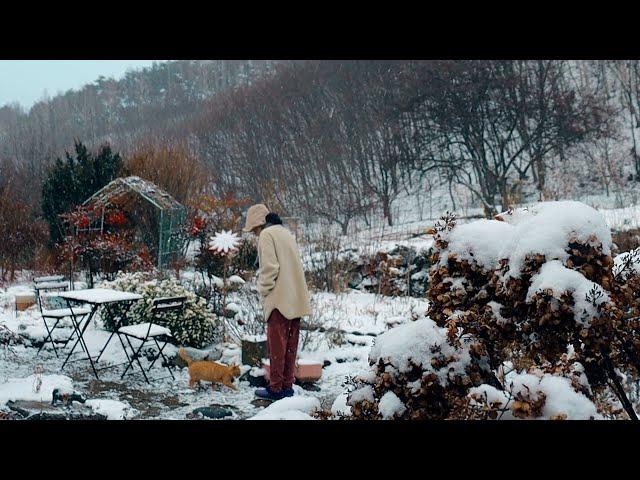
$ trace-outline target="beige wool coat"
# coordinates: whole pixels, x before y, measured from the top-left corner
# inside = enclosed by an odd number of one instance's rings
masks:
[[[291,232],[281,225],[274,225],[266,228],[260,233],[258,244],[259,269],[258,274],[258,291],[261,298],[265,320],[268,320],[272,310],[277,309],[288,319],[300,318],[311,314],[309,296],[302,264],[296,240]]]

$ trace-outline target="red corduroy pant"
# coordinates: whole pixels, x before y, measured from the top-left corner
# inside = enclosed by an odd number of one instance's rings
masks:
[[[269,386],[272,391],[279,392],[283,389],[291,389],[293,385],[295,377],[295,365],[299,338],[300,324],[300,318],[290,320],[283,316],[278,309],[274,309],[270,315],[267,324],[267,340],[269,352],[270,367],[269,374]]]

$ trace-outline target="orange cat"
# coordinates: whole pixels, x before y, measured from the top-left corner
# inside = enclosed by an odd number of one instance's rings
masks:
[[[232,383],[234,378],[240,376],[241,372],[239,366],[235,365],[226,366],[212,361],[194,361],[186,352],[183,348],[180,348],[178,354],[187,364],[190,377],[189,387],[194,388],[195,384],[202,380],[212,382],[212,388],[216,383],[220,383],[237,391],[237,387]]]

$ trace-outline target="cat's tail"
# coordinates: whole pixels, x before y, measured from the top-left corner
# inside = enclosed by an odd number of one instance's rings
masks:
[[[184,348],[181,347],[178,352],[179,357],[181,358],[189,365],[192,363],[193,359],[188,355],[184,349]]]

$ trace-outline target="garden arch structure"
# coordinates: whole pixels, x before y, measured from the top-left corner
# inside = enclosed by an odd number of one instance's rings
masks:
[[[96,229],[102,231],[104,227],[105,212],[107,205],[114,205],[133,204],[138,199],[153,207],[156,212],[158,221],[156,250],[157,254],[157,265],[159,269],[166,268],[171,259],[184,256],[185,243],[183,229],[187,214],[186,208],[166,192],[156,185],[137,176],[131,176],[117,178],[95,193],[84,202],[83,206],[92,208],[101,211],[100,224]]]

